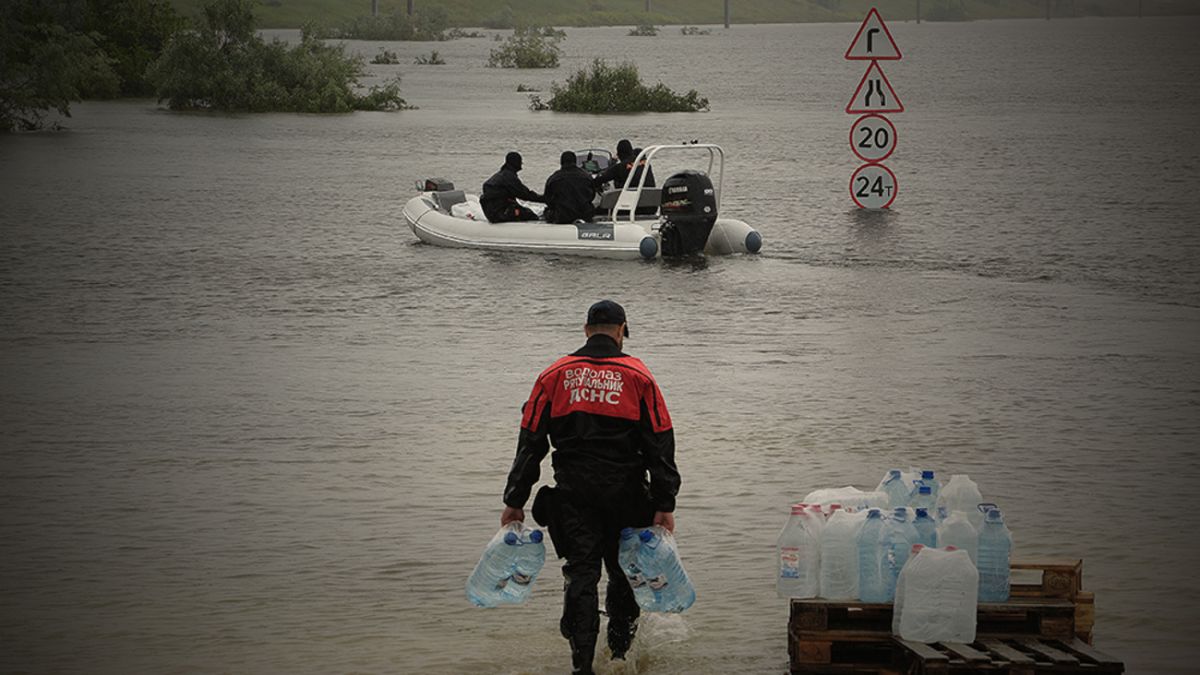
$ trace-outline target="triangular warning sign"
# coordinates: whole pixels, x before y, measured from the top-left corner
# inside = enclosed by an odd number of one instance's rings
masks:
[[[877,62],[872,61],[857,88],[853,97],[846,107],[846,113],[867,113],[904,112],[904,107]]]
[[[872,8],[860,27],[844,58],[850,60],[900,60],[902,56],[890,32],[876,9]]]

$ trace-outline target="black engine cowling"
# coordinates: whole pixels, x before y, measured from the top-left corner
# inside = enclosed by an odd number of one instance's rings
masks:
[[[717,217],[716,196],[711,180],[702,172],[688,170],[670,176],[662,185],[660,207],[663,223],[661,228],[662,254],[666,257],[686,255],[703,251]]]

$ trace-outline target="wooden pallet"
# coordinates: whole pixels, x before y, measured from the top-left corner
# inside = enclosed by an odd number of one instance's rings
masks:
[[[989,673],[1009,675],[1037,675],[1063,673],[1094,673],[1098,675],[1117,675],[1124,672],[1123,663],[1075,638],[1063,641],[1040,638],[998,639],[985,637],[969,645],[957,643],[921,643],[894,638],[901,652],[899,659],[905,663],[903,672],[907,675]]]
[[[817,599],[793,599],[790,604],[788,643],[790,666],[793,673],[907,672],[906,656],[893,639],[891,632],[893,607],[891,603],[834,602]],[[1091,644],[1095,615],[1093,594],[1082,591],[1082,561],[1023,560],[1012,563],[1013,575],[1011,599],[1003,603],[979,603],[977,617],[977,635],[981,640],[1042,640],[1071,646],[1077,641],[1086,646]],[[1086,672],[1103,672],[1088,668]]]
[[[1073,601],[1082,590],[1082,560],[1031,560],[1016,560],[1010,564],[1013,580],[1011,585],[1010,598],[1064,598]]]
[[[897,657],[891,643],[893,606],[889,604],[805,600],[792,600],[789,627],[789,656],[794,672],[835,672],[813,669],[817,666],[852,664],[882,667],[896,665]],[[1075,604],[1059,599],[1020,599],[1002,603],[986,603],[978,605],[977,634],[995,638],[1041,638],[1071,640],[1075,638]]]

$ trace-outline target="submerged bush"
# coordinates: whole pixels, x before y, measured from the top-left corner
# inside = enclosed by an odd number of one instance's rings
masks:
[[[656,26],[648,24],[641,24],[629,31],[628,36],[658,36],[659,29]]]
[[[382,49],[375,57],[373,57],[370,63],[380,65],[394,65],[399,63],[399,58],[396,53],[386,49]]]
[[[545,29],[534,26],[516,28],[513,34],[498,48],[491,50],[488,63],[488,67],[519,68],[554,68],[558,66],[561,50],[558,45],[565,33],[551,28]]]
[[[478,31],[467,31],[459,27],[451,27],[445,34],[445,39],[449,40],[465,38],[479,38],[486,37],[486,34]]]
[[[696,26],[685,26],[680,29],[682,35],[688,36],[705,35],[711,34],[711,31],[707,29],[701,29]]]
[[[213,0],[204,9],[194,28],[176,34],[150,68],[149,76],[160,102],[166,100],[170,109],[260,112],[345,112],[353,110],[392,110],[408,107],[400,96],[398,78],[381,87],[373,87],[365,95],[358,92],[358,77],[365,73],[362,57],[346,55],[343,45],[325,45],[306,26],[299,45],[292,47],[277,39],[267,44],[258,34],[255,25],[252,0]]]
[[[418,10],[410,17],[404,11],[398,10],[389,15],[371,16],[360,16],[339,26],[319,29],[318,38],[329,39],[379,40],[396,41],[443,41],[449,38],[445,33],[449,23],[449,16],[444,7],[435,5]]]
[[[581,69],[569,77],[565,85],[551,83],[551,99],[545,102],[535,95],[531,97],[531,108],[535,110],[551,110],[559,112],[603,113],[652,112],[689,112],[708,111],[709,102],[692,89],[682,96],[677,94],[661,83],[649,88],[641,82],[636,65],[626,62],[612,67],[601,59],[595,59],[589,69]]]
[[[419,65],[443,65],[447,62],[443,59],[442,59],[437,50],[432,50],[429,56],[422,55],[418,55],[414,61],[414,64]]]

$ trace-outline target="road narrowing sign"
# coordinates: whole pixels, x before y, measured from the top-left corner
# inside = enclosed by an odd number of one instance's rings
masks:
[[[853,97],[846,107],[846,113],[865,113],[904,112],[904,107],[877,62],[872,62],[865,73],[856,90]]]

